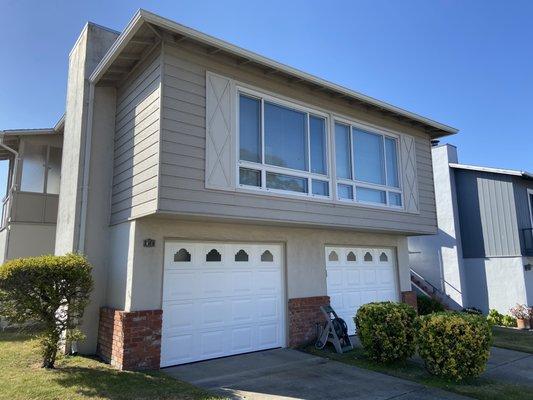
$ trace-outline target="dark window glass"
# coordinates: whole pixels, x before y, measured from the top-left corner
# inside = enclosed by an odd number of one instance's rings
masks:
[[[239,97],[239,131],[240,159],[253,162],[261,162],[261,101],[247,96],[241,95]]]
[[[308,193],[307,183],[307,179],[305,178],[298,177],[270,172],[266,172],[266,184],[267,188],[298,192],[301,193]]]
[[[267,102],[264,102],[264,111],[265,161],[267,164],[299,170],[308,170],[307,151],[307,114]]]
[[[261,187],[261,172],[257,170],[255,170],[244,168],[240,168],[239,171],[239,183],[242,185]]]
[[[310,130],[311,170],[311,172],[319,174],[327,174],[327,161],[326,153],[327,149],[326,142],[326,138],[325,119],[314,116],[310,116],[310,122],[309,120]]]

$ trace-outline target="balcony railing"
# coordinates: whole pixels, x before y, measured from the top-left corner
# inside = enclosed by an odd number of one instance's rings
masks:
[[[524,251],[525,255],[532,256],[533,256],[533,228],[527,228],[522,230],[524,246]]]

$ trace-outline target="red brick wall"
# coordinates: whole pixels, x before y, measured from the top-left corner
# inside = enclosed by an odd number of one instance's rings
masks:
[[[417,309],[417,296],[415,292],[413,291],[403,291],[405,292],[401,292],[401,300],[402,302],[412,306],[416,311]]]
[[[320,306],[331,304],[328,296],[320,296],[318,297],[297,298],[289,299],[288,303],[289,321],[289,347],[298,347],[310,343],[316,339],[316,323],[324,324],[325,320],[323,315],[320,310]]]
[[[100,313],[99,330],[97,348],[97,353],[103,360],[120,369],[131,370],[159,369],[160,365],[162,310],[153,310],[128,312],[102,307]]]

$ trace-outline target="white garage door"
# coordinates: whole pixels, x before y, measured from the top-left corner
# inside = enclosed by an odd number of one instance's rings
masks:
[[[161,367],[254,351],[284,346],[284,307],[282,261],[282,250],[281,245],[210,243],[166,242],[165,251],[163,293],[163,317],[161,355]]]
[[[330,297],[331,305],[340,317],[345,320],[348,326],[349,334],[353,334],[355,330],[355,324],[353,320],[357,310],[363,304],[376,301],[399,301],[397,285],[394,251],[390,249],[350,247],[326,247],[327,292]]]

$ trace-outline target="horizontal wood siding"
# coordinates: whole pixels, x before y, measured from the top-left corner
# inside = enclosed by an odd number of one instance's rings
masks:
[[[474,258],[508,256],[519,256],[521,253],[513,184],[512,178],[506,175],[466,170],[456,170],[455,174],[456,178],[457,193],[463,252],[464,258]]]
[[[112,191],[111,222],[116,223],[129,218],[133,218],[155,212],[157,208],[157,195],[159,164],[160,120],[161,48],[156,48],[117,91],[116,122],[115,128],[113,186]]]
[[[228,218],[235,218],[359,229],[419,233],[436,233],[436,216],[429,135],[417,129],[377,115],[351,107],[347,104],[320,93],[295,88],[250,67],[231,65],[221,57],[207,56],[185,46],[166,45],[164,50],[163,67],[163,87],[161,133],[161,171],[159,195],[159,212],[214,216]],[[281,95],[305,102],[320,109],[345,115],[406,133],[416,138],[417,170],[420,205],[420,213],[416,214],[298,198],[274,197],[268,195],[206,189],[204,181],[206,130],[205,122],[206,104],[206,71],[217,73]]]

